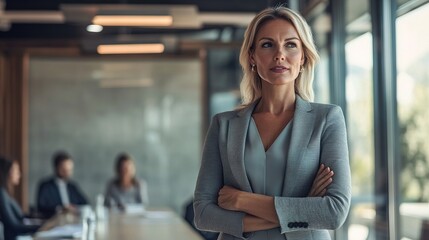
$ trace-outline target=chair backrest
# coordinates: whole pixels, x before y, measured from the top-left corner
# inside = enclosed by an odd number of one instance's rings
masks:
[[[422,226],[420,239],[423,240],[429,239],[429,220],[425,220],[423,221],[422,222]]]

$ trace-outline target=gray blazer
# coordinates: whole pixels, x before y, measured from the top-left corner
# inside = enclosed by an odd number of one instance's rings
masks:
[[[281,232],[289,240],[301,239],[312,240],[326,240],[330,239],[327,229],[337,229],[343,224],[348,214],[351,195],[351,183],[346,128],[343,114],[340,106],[312,103],[303,100],[297,94],[291,140],[286,167],[283,194],[274,198],[275,207],[280,223]],[[203,152],[201,168],[199,173],[194,196],[195,225],[198,229],[219,232],[221,233],[219,239],[251,239],[252,234],[243,234],[242,219],[245,213],[237,211],[231,211],[220,208],[217,204],[218,192],[225,184],[248,192],[252,192],[244,167],[244,149],[247,130],[251,115],[256,103],[243,109],[217,114],[213,118],[207,134]],[[321,162],[331,168],[334,172],[333,182],[330,184],[324,197],[307,197]]]

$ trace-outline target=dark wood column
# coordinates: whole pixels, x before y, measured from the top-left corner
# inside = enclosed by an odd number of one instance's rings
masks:
[[[29,56],[23,51],[2,51],[0,54],[0,153],[18,162],[21,168],[22,176],[20,185],[14,190],[13,194],[22,207],[24,211],[28,210],[28,158],[27,154],[28,142],[28,75]]]

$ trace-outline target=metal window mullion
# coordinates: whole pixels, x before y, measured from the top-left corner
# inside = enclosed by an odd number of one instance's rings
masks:
[[[374,84],[374,117],[375,151],[375,183],[378,184],[376,190],[376,226],[387,226],[387,231],[388,239],[400,239],[399,226],[399,175],[399,141],[396,93],[396,47],[395,40],[396,0],[373,0],[371,3],[371,14],[373,30]],[[383,233],[377,235],[383,237]]]
[[[346,4],[344,0],[331,0],[330,2],[329,9],[331,17],[331,21],[332,29],[330,37],[330,60],[329,64],[330,72],[330,102],[340,106],[342,109],[347,123],[347,118],[346,85],[346,57],[345,53],[346,25],[345,14]],[[335,231],[335,239],[342,240],[347,240],[348,236],[349,220],[347,219],[343,226]]]
[[[330,74],[331,78],[330,83],[330,99],[331,103],[337,104],[341,107],[343,111],[345,116],[347,117],[346,91],[346,68],[345,45],[346,32],[345,31],[346,26],[345,21],[345,1],[341,0],[331,0],[330,5],[332,28],[330,39]]]

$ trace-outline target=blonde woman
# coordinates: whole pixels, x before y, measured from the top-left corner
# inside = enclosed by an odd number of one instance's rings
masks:
[[[289,239],[323,240],[331,239],[327,229],[335,229],[341,226],[348,214],[351,192],[351,183],[345,122],[342,111],[338,106],[312,103],[313,97],[312,83],[314,68],[318,58],[309,27],[303,18],[295,12],[285,7],[278,7],[265,9],[255,17],[247,28],[240,55],[240,62],[244,72],[241,88],[243,104],[239,110],[219,114],[214,117],[208,131],[194,197],[195,223],[199,229],[220,232],[219,239]]]

